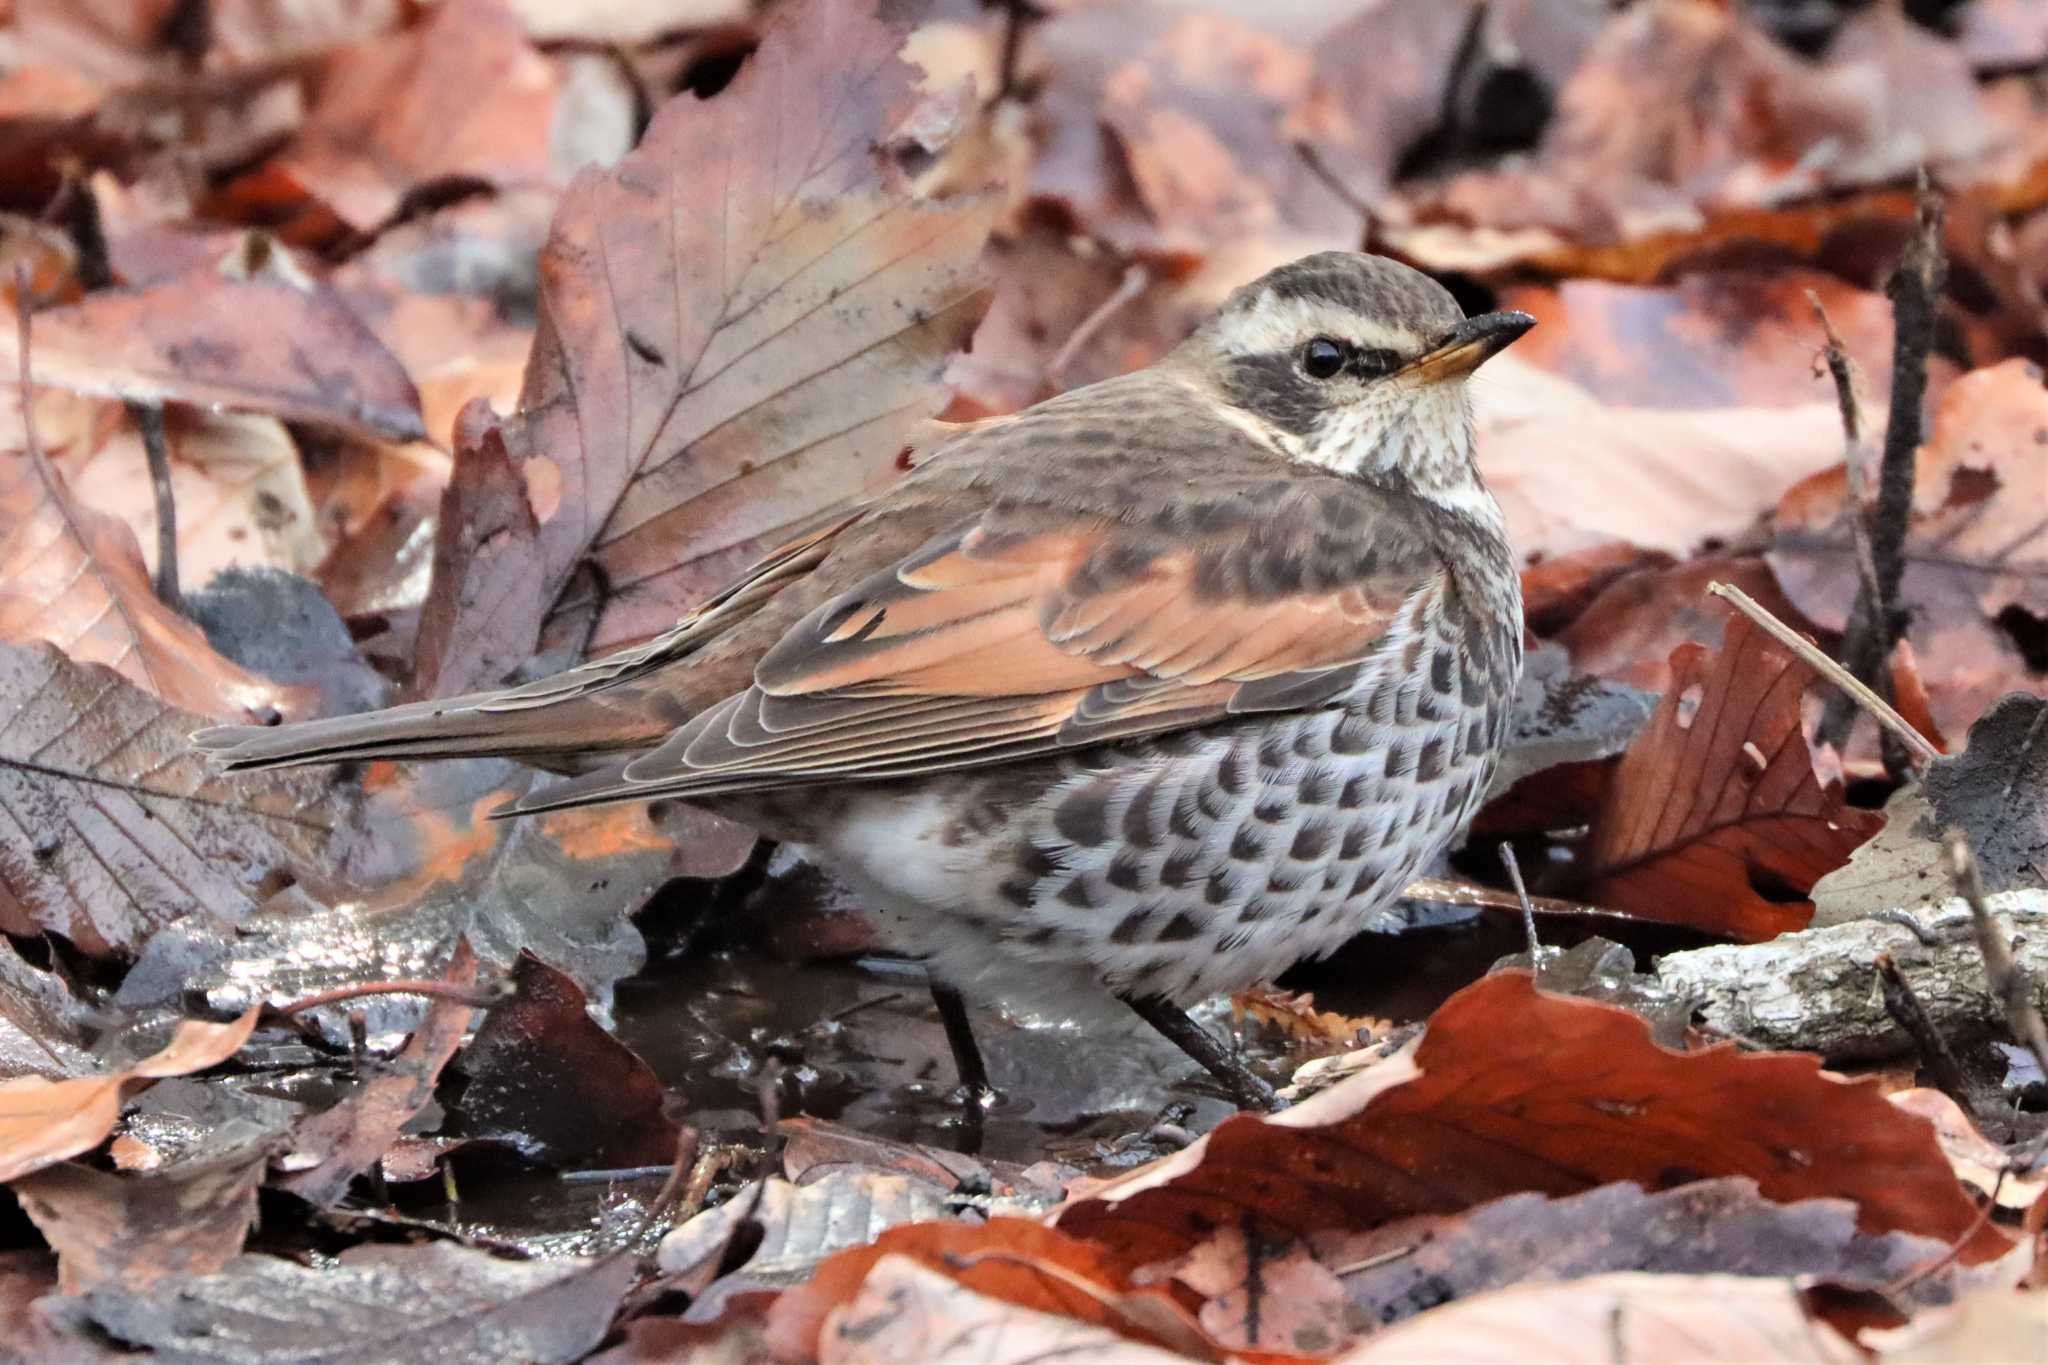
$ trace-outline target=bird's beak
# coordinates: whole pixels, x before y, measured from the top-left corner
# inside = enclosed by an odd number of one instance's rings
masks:
[[[1471,318],[1463,322],[1439,345],[1402,368],[1400,374],[1428,382],[1466,375],[1520,337],[1536,324],[1536,318],[1518,311],[1498,311]]]

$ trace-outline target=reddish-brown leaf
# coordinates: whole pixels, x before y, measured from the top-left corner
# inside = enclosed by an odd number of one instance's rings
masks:
[[[530,43],[516,15],[500,0],[449,0],[424,24],[341,50],[329,63],[304,126],[272,168],[360,231],[389,220],[410,192],[435,182],[459,179],[505,185],[545,182],[550,175],[549,136],[558,97],[556,72]]]
[[[1840,1081],[1805,1054],[1745,1054],[1728,1045],[1681,1054],[1655,1045],[1645,1022],[1619,1008],[1539,992],[1525,972],[1492,974],[1451,998],[1433,1017],[1412,1059],[1393,1058],[1273,1119],[1243,1116],[1227,1120],[1195,1147],[1113,1181],[1057,1215],[1059,1229],[1107,1247],[1131,1267],[1181,1256],[1220,1227],[1246,1217],[1280,1235],[1302,1237],[1329,1228],[1366,1229],[1407,1215],[1454,1212],[1515,1192],[1568,1195],[1620,1180],[1655,1191],[1718,1176],[1748,1176],[1772,1202],[1841,1197],[1856,1205],[1858,1227],[1869,1233],[1900,1231],[1962,1243],[1965,1262],[1976,1263],[2007,1250],[2005,1235],[1978,1222],[1976,1207],[1957,1182],[1928,1124],[1891,1106],[1873,1085]]]
[[[1812,915],[1811,887],[1882,826],[1882,816],[1845,806],[1839,784],[1821,785],[1801,725],[1801,697],[1816,680],[1815,671],[1743,617],[1730,615],[1717,654],[1697,644],[1682,645],[1671,657],[1672,681],[1652,719],[1622,758],[1585,848],[1584,899],[1643,918],[1756,941],[1803,927]]]
[[[329,288],[309,279],[269,239],[253,235],[236,242],[223,260],[139,288],[95,290],[75,303],[36,313],[31,361],[36,382],[82,392],[155,402],[169,400],[255,411],[403,441],[424,436],[417,392],[396,358]],[[0,330],[0,372],[12,376],[20,363],[12,318]]]

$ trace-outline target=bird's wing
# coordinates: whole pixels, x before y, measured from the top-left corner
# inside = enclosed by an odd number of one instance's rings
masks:
[[[1236,506],[1219,530],[1155,530],[1162,519],[1078,513],[1070,507],[1001,503],[824,603],[790,629],[756,666],[753,685],[696,716],[658,748],[613,769],[535,795],[533,808],[655,795],[696,796],[824,781],[871,780],[970,766],[1204,724],[1234,715],[1319,705],[1344,692],[1405,616],[1416,625],[1446,580],[1433,547],[1377,490],[1348,480],[1318,477],[1247,484],[1243,496],[1264,505]]]

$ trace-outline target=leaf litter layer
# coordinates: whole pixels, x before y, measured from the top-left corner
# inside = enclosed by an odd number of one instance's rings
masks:
[[[2031,370],[2048,182],[2010,43],[1916,29],[1887,6],[1840,19],[1817,55],[1762,6],[1370,6],[1340,14],[935,12],[910,39],[860,5],[678,6],[605,55],[545,6],[207,7],[210,30],[142,30],[23,0],[22,74],[0,82],[0,198],[43,214],[58,152],[90,166],[63,215],[0,223],[0,251],[28,250],[52,463],[0,452],[5,658],[0,749],[0,1056],[53,1084],[94,1086],[67,1160],[19,1177],[15,1194],[55,1255],[0,1269],[0,1322],[83,1351],[112,1339],[176,1357],[640,1359],[690,1349],[817,1359],[1005,1358],[1054,1344],[1127,1359],[1459,1358],[1541,1320],[1552,1348],[1837,1359],[1870,1321],[1937,1327],[2025,1277],[2031,1181],[1986,1174],[2027,1124],[2026,1081],[1970,1081],[1941,1128],[1799,1058],[1659,1050],[1621,1013],[1480,973],[1521,931],[1416,900],[1394,918],[1455,927],[1371,936],[1285,994],[1244,1002],[1242,1033],[1312,1093],[1284,1122],[1244,1120],[1137,1041],[980,1020],[1003,1089],[981,1156],[963,1154],[942,1033],[914,977],[811,964],[874,945],[850,894],[690,812],[611,810],[504,827],[488,815],[535,779],[501,762],[231,782],[183,765],[181,726],[485,687],[655,635],[759,552],[894,475],[935,415],[982,417],[1157,358],[1236,282],[1310,248],[1356,246],[1362,221],[1420,265],[1463,269],[1466,306],[1530,305],[1546,325],[1482,387],[1482,460],[1526,552],[1532,628],[1569,646],[1521,701],[1511,784],[1435,893],[1512,906],[1492,848],[1512,835],[1554,942],[1590,932],[1578,903],[1639,952],[1796,929],[1848,874],[1901,908],[1925,895],[1936,815],[1971,829],[1995,889],[2038,886],[2038,809],[2018,797],[2038,746],[2028,703],[2044,677],[2028,580],[2039,380]],[[1818,290],[1882,395],[1892,341],[1881,279],[1910,205],[1896,174],[1936,150],[1967,290],[1939,301],[1943,339],[1907,554],[1908,655],[1888,675],[1966,749],[1900,792],[1870,864],[1872,748],[1810,745],[1807,670],[1698,594],[1726,576],[1831,646],[1858,577],[1836,404],[1807,366],[1803,290]],[[260,592],[159,603],[139,546],[158,526],[132,401],[167,403],[182,559],[315,569],[339,614],[291,621]],[[1613,945],[1587,940],[1539,979],[1649,1011],[1663,1040],[1688,1042],[1686,1011]],[[141,1087],[141,1038],[279,1006],[224,1063]],[[272,473],[240,495],[190,437],[229,421]],[[64,253],[83,188],[115,278],[81,285]],[[306,1247],[399,1236],[449,1239],[307,1259]],[[670,1220],[685,1226],[654,1264],[623,1254]],[[39,1162],[40,1119],[0,1151]],[[1869,99],[1910,69],[1921,99]],[[676,964],[642,974],[644,930]],[[1400,1032],[1450,995],[1414,1050]],[[1710,76],[1679,91],[1674,52]]]

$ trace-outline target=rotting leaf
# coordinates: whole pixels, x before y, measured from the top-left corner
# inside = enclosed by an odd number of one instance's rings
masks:
[[[1690,643],[1672,653],[1672,683],[1651,720],[1623,757],[1584,849],[1583,898],[1641,918],[1757,941],[1805,926],[1813,910],[1807,897],[1817,879],[1846,862],[1851,852],[1882,826],[1882,816],[1846,807],[1839,784],[1821,785],[1802,730],[1800,703],[1817,674],[1744,617],[1730,616],[1717,654]],[[1688,710],[1688,693],[1697,693],[1696,709]]]
[[[2013,693],[1993,706],[1972,728],[1964,752],[1933,758],[1919,783],[1900,788],[1885,805],[1885,828],[1853,852],[1848,862],[1814,885],[1815,925],[1838,924],[1870,914],[1942,902],[1951,894],[1951,884],[1941,861],[1940,840],[1952,828],[1963,830],[1989,891],[2048,887],[2048,700]]]
[[[464,1081],[456,1107],[464,1135],[502,1140],[530,1158],[563,1167],[579,1164],[613,1168],[664,1164],[673,1160],[680,1131],[664,1110],[668,1095],[648,1064],[588,1016],[585,995],[572,979],[522,950],[512,974],[514,998],[494,1008],[457,1064]]]
[[[1362,1236],[1334,1234],[1312,1239],[1318,1263],[1339,1268],[1343,1296],[1361,1321],[1389,1324],[1450,1302],[1524,1282],[1573,1280],[1615,1271],[1809,1278],[1858,1289],[1881,1289],[1945,1254],[1943,1242],[1899,1232],[1878,1235],[1857,1230],[1855,1207],[1844,1200],[1820,1199],[1781,1204],[1760,1198],[1753,1180],[1724,1177],[1651,1194],[1630,1183],[1617,1183],[1556,1200],[1529,1193],[1495,1200],[1463,1213],[1399,1224]],[[1950,1289],[1939,1281],[1923,1280],[1916,1295],[1911,1287],[1901,1291],[1901,1301],[1946,1297]]]
[[[235,1054],[254,1030],[258,1010],[252,1008],[230,1023],[183,1020],[164,1049],[129,1067],[110,1074],[55,1080],[33,1075],[0,1082],[0,1182],[6,1182],[92,1149],[112,1131],[124,1101],[156,1079],[187,1074],[210,1067]]]
[[[543,620],[588,616],[589,593],[563,594],[579,564],[593,564],[608,593],[589,641],[594,649],[651,636],[823,508],[893,478],[906,432],[940,405],[942,367],[976,322],[984,300],[976,262],[998,204],[993,196],[928,202],[893,186],[873,148],[911,101],[912,71],[895,56],[900,38],[863,4],[811,3],[776,10],[759,46],[728,88],[708,102],[682,95],[659,110],[639,148],[611,171],[584,171],[565,199],[542,257],[541,321],[517,420],[507,423],[506,444],[529,489],[558,489],[539,525],[540,586],[520,631],[505,620],[506,651],[532,650]]]
[[[218,1365],[252,1365],[284,1359],[315,1365],[365,1360],[479,1362],[511,1360],[556,1365],[579,1359],[601,1340],[635,1271],[630,1256],[514,1262],[451,1242],[408,1246],[358,1245],[318,1269],[268,1255],[244,1255],[212,1275],[166,1278],[143,1294],[106,1286],[88,1293],[79,1305],[81,1318],[117,1341],[158,1351],[167,1358]],[[227,1319],[236,1323],[232,1337],[218,1330]]]
[[[204,407],[216,405],[333,426],[365,436],[407,441],[425,436],[417,393],[398,360],[329,288],[310,279],[268,238],[252,234],[235,243],[223,260],[141,288],[94,290],[75,303],[36,312],[30,369],[37,384],[149,402],[178,401]],[[14,375],[20,363],[12,318],[0,331],[0,374]]]
[[[302,1122],[291,1136],[288,1173],[273,1183],[322,1208],[336,1203],[356,1175],[376,1166],[404,1128],[432,1099],[441,1071],[463,1041],[473,1010],[459,1001],[437,997],[405,1047],[386,1064],[372,1063],[373,1073],[334,1106]],[[477,960],[466,941],[459,941],[441,979],[455,986],[469,986],[477,980]]]
[[[1261,1230],[1302,1239],[1331,1229],[1362,1230],[1415,1215],[1454,1213],[1508,1194],[1534,1192],[1561,1198],[1624,1179],[1656,1192],[1722,1176],[1748,1176],[1769,1201],[1840,1198],[1855,1206],[1857,1228],[1875,1236],[1897,1231],[1961,1244],[1961,1261],[1972,1265],[2008,1250],[2006,1235],[1978,1221],[1976,1206],[1956,1181],[1928,1123],[1891,1107],[1872,1085],[1840,1081],[1805,1054],[1743,1054],[1729,1044],[1682,1054],[1655,1045],[1645,1022],[1619,1008],[1540,993],[1526,973],[1502,971],[1460,991],[1437,1011],[1414,1052],[1381,1063],[1273,1118],[1232,1117],[1190,1148],[1082,1194],[1054,1215],[1058,1228],[1109,1249],[1127,1266],[1151,1265],[1183,1255],[1224,1224],[1249,1216]]]
[[[78,1162],[67,1162],[14,1179],[13,1190],[24,1211],[60,1255],[59,1291],[73,1295],[106,1283],[141,1290],[168,1276],[211,1273],[240,1253],[257,1213],[257,1193],[265,1172],[268,1142],[260,1141],[232,1143],[159,1170],[142,1173],[106,1172]]]
[[[139,691],[106,667],[75,664],[49,645],[0,646],[0,813],[0,931],[18,934],[61,933],[88,955],[126,954],[169,921],[198,911],[230,924],[252,913],[271,874],[303,865],[326,844],[334,817],[328,780],[320,775],[288,771],[250,775],[213,773],[186,742],[201,720]]]
[[[1785,1365],[1856,1365],[1867,1357],[1851,1342],[1807,1312],[1797,1286],[1783,1279],[1754,1279],[1737,1276],[1620,1273],[1553,1285],[1525,1285],[1486,1295],[1417,1318],[1337,1358],[1340,1365],[1451,1365],[1526,1358],[1537,1342],[1548,1359],[1575,1362],[1683,1360],[1704,1365],[1747,1365],[1766,1360]]]

